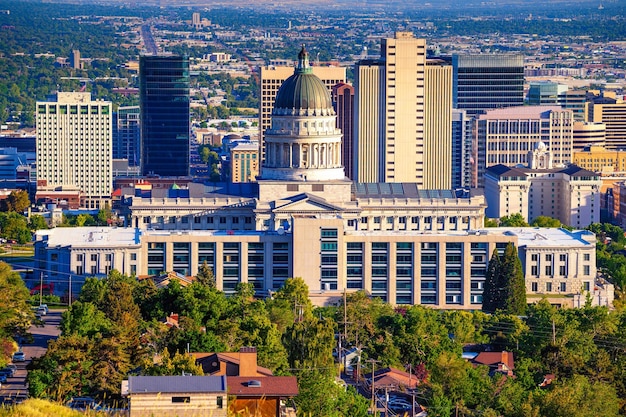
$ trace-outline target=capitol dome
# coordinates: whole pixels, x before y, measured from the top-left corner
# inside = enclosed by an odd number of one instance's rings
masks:
[[[308,53],[303,46],[298,56],[299,62],[294,74],[284,81],[277,93],[274,105],[273,114],[280,115],[328,115],[335,114],[328,89],[320,79],[320,78],[313,74],[312,69],[309,64],[309,58]]]

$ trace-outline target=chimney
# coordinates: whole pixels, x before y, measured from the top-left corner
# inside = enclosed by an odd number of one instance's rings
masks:
[[[244,377],[249,377],[258,376],[257,369],[257,352],[256,347],[241,347],[240,352],[239,376]]]

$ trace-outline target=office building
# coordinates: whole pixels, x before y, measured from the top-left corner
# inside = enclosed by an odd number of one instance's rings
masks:
[[[602,182],[599,175],[575,165],[571,165],[565,168],[554,168],[551,162],[551,154],[544,144],[540,143],[529,155],[529,167],[508,167],[501,164],[487,168],[485,176],[485,197],[487,202],[486,217],[499,218],[519,213],[529,222],[540,216],[546,216],[559,219],[562,224],[578,228],[583,228],[600,221],[600,193]]]
[[[112,106],[110,102],[92,101],[90,92],[59,92],[54,102],[36,102],[37,148],[37,195],[42,198],[45,194],[52,195],[56,192],[68,190],[79,191],[82,196],[82,206],[86,208],[102,208],[110,199],[112,188]]]
[[[626,103],[622,100],[609,97],[599,96],[601,97],[593,97],[588,104],[588,122],[603,123],[606,127],[606,149],[626,149]]]
[[[231,178],[231,182],[235,183],[248,182],[254,182],[259,174],[259,148],[257,142],[237,142],[230,149]]]
[[[553,162],[555,166],[563,166],[571,161],[573,133],[573,115],[571,110],[564,110],[557,106],[523,106],[503,109],[489,110],[484,114],[477,117],[476,124],[477,137],[476,141],[478,153],[477,178],[478,186],[482,187],[485,168],[500,164],[507,166],[529,165],[528,154],[540,143],[544,143],[552,153]]]
[[[550,81],[541,81],[537,82],[531,82],[529,88],[527,96],[527,103],[530,105],[558,105],[563,108],[572,110],[575,120],[580,121],[585,120],[585,114],[586,92],[582,90],[569,90],[569,86],[564,84],[560,84]]]
[[[572,152],[572,163],[580,167],[593,172],[605,174],[620,173],[626,173],[626,150],[611,150],[607,149],[603,146],[596,146],[592,145],[582,150]]]
[[[356,64],[355,89],[355,160],[356,178],[360,181],[407,182],[416,183],[423,189],[451,188],[452,106],[452,69],[440,60],[426,60],[426,43],[424,39],[416,39],[411,32],[397,32],[394,38],[381,39],[381,59],[360,61]]]
[[[572,147],[573,151],[581,151],[589,147],[606,147],[606,125],[602,123],[575,121],[573,127],[573,142]]]
[[[273,110],[274,103],[278,90],[284,81],[293,74],[294,66],[264,66],[260,68],[259,123],[259,131],[261,154],[261,160],[264,161],[266,149],[264,139],[266,129],[270,128],[271,122],[270,118]],[[312,66],[312,73],[319,77],[330,93],[333,86],[346,82],[346,67],[320,66]]]
[[[361,60],[355,66],[354,133],[353,155],[352,156],[353,164],[351,177],[354,181],[366,183],[371,182],[384,182],[384,142],[386,128],[385,115],[385,66],[383,60]]]
[[[475,164],[474,162],[473,133],[474,119],[467,116],[465,110],[453,109],[452,114],[452,162],[451,166],[452,174],[452,188],[456,189],[461,188],[469,188],[474,180],[473,176]]]
[[[524,59],[522,54],[482,54],[480,55],[452,55],[453,75],[453,100],[455,108],[466,110],[469,117],[484,113],[486,110],[509,107],[520,106],[524,105]]]
[[[140,162],[142,175],[179,176],[189,176],[190,140],[189,105],[189,63],[188,58],[174,55],[142,55],[140,59],[140,74],[141,148]]]
[[[332,87],[332,96],[333,104],[337,117],[337,128],[341,130],[343,137],[341,145],[342,163],[344,167],[346,176],[352,179],[353,167],[353,148],[354,138],[353,131],[354,117],[354,97],[355,89],[351,84],[341,83]]]
[[[113,120],[114,124],[113,132],[114,136],[113,145],[113,159],[127,159],[129,166],[140,166],[140,138],[141,134],[140,119],[140,106],[127,106],[125,107],[119,107]]]

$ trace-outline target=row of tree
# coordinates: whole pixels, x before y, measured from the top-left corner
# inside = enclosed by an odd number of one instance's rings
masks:
[[[369,374],[368,359],[378,361],[377,367],[412,368],[420,380],[416,398],[429,409],[429,415],[447,417],[455,413],[465,416],[615,416],[626,409],[626,365],[626,337],[620,329],[626,324],[626,311],[587,306],[581,309],[556,309],[544,301],[524,309],[524,316],[519,316],[507,290],[499,293],[512,314],[497,308],[494,314],[462,311],[440,311],[421,306],[396,308],[360,292],[347,294],[344,307],[313,308],[308,298],[308,289],[301,278],[290,279],[270,299],[256,299],[252,285],[240,283],[234,296],[227,297],[215,288],[215,279],[207,265],[203,265],[195,283],[184,287],[173,281],[166,287],[158,289],[150,279],[141,281],[113,272],[105,279],[88,278],[79,298],[63,316],[61,337],[50,344],[48,353],[34,363],[28,378],[32,396],[63,400],[72,396],[96,395],[102,398],[119,398],[121,380],[132,374],[156,375],[201,372],[184,352],[188,349],[204,352],[236,351],[243,346],[257,346],[259,364],[269,368],[277,375],[293,374],[299,378],[300,394],[296,399],[301,416],[315,415],[365,417],[369,401],[351,389],[346,391],[334,382],[338,368],[332,353],[339,331],[344,347],[357,346],[360,352],[360,376]],[[491,373],[486,367],[474,367],[460,355],[469,346],[476,350],[508,350],[515,356],[515,379]],[[507,249],[498,259],[502,271],[518,270]],[[162,321],[172,312],[179,313],[179,326],[168,328]],[[555,374],[555,380],[546,388],[539,387],[546,374]]]

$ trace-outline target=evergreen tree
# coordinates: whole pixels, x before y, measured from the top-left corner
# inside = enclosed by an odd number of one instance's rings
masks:
[[[499,276],[501,268],[501,263],[497,248],[493,252],[489,262],[484,284],[484,288],[482,304],[482,311],[487,312],[495,312],[499,303]]]
[[[502,289],[501,302],[499,308],[512,315],[524,315],[526,308],[526,291],[521,262],[516,249],[512,242],[507,244],[501,265],[502,271],[500,275],[502,281],[500,287]]]
[[[200,266],[196,278],[197,282],[198,282],[211,288],[216,288],[215,276],[211,268],[205,259],[201,266]]]

